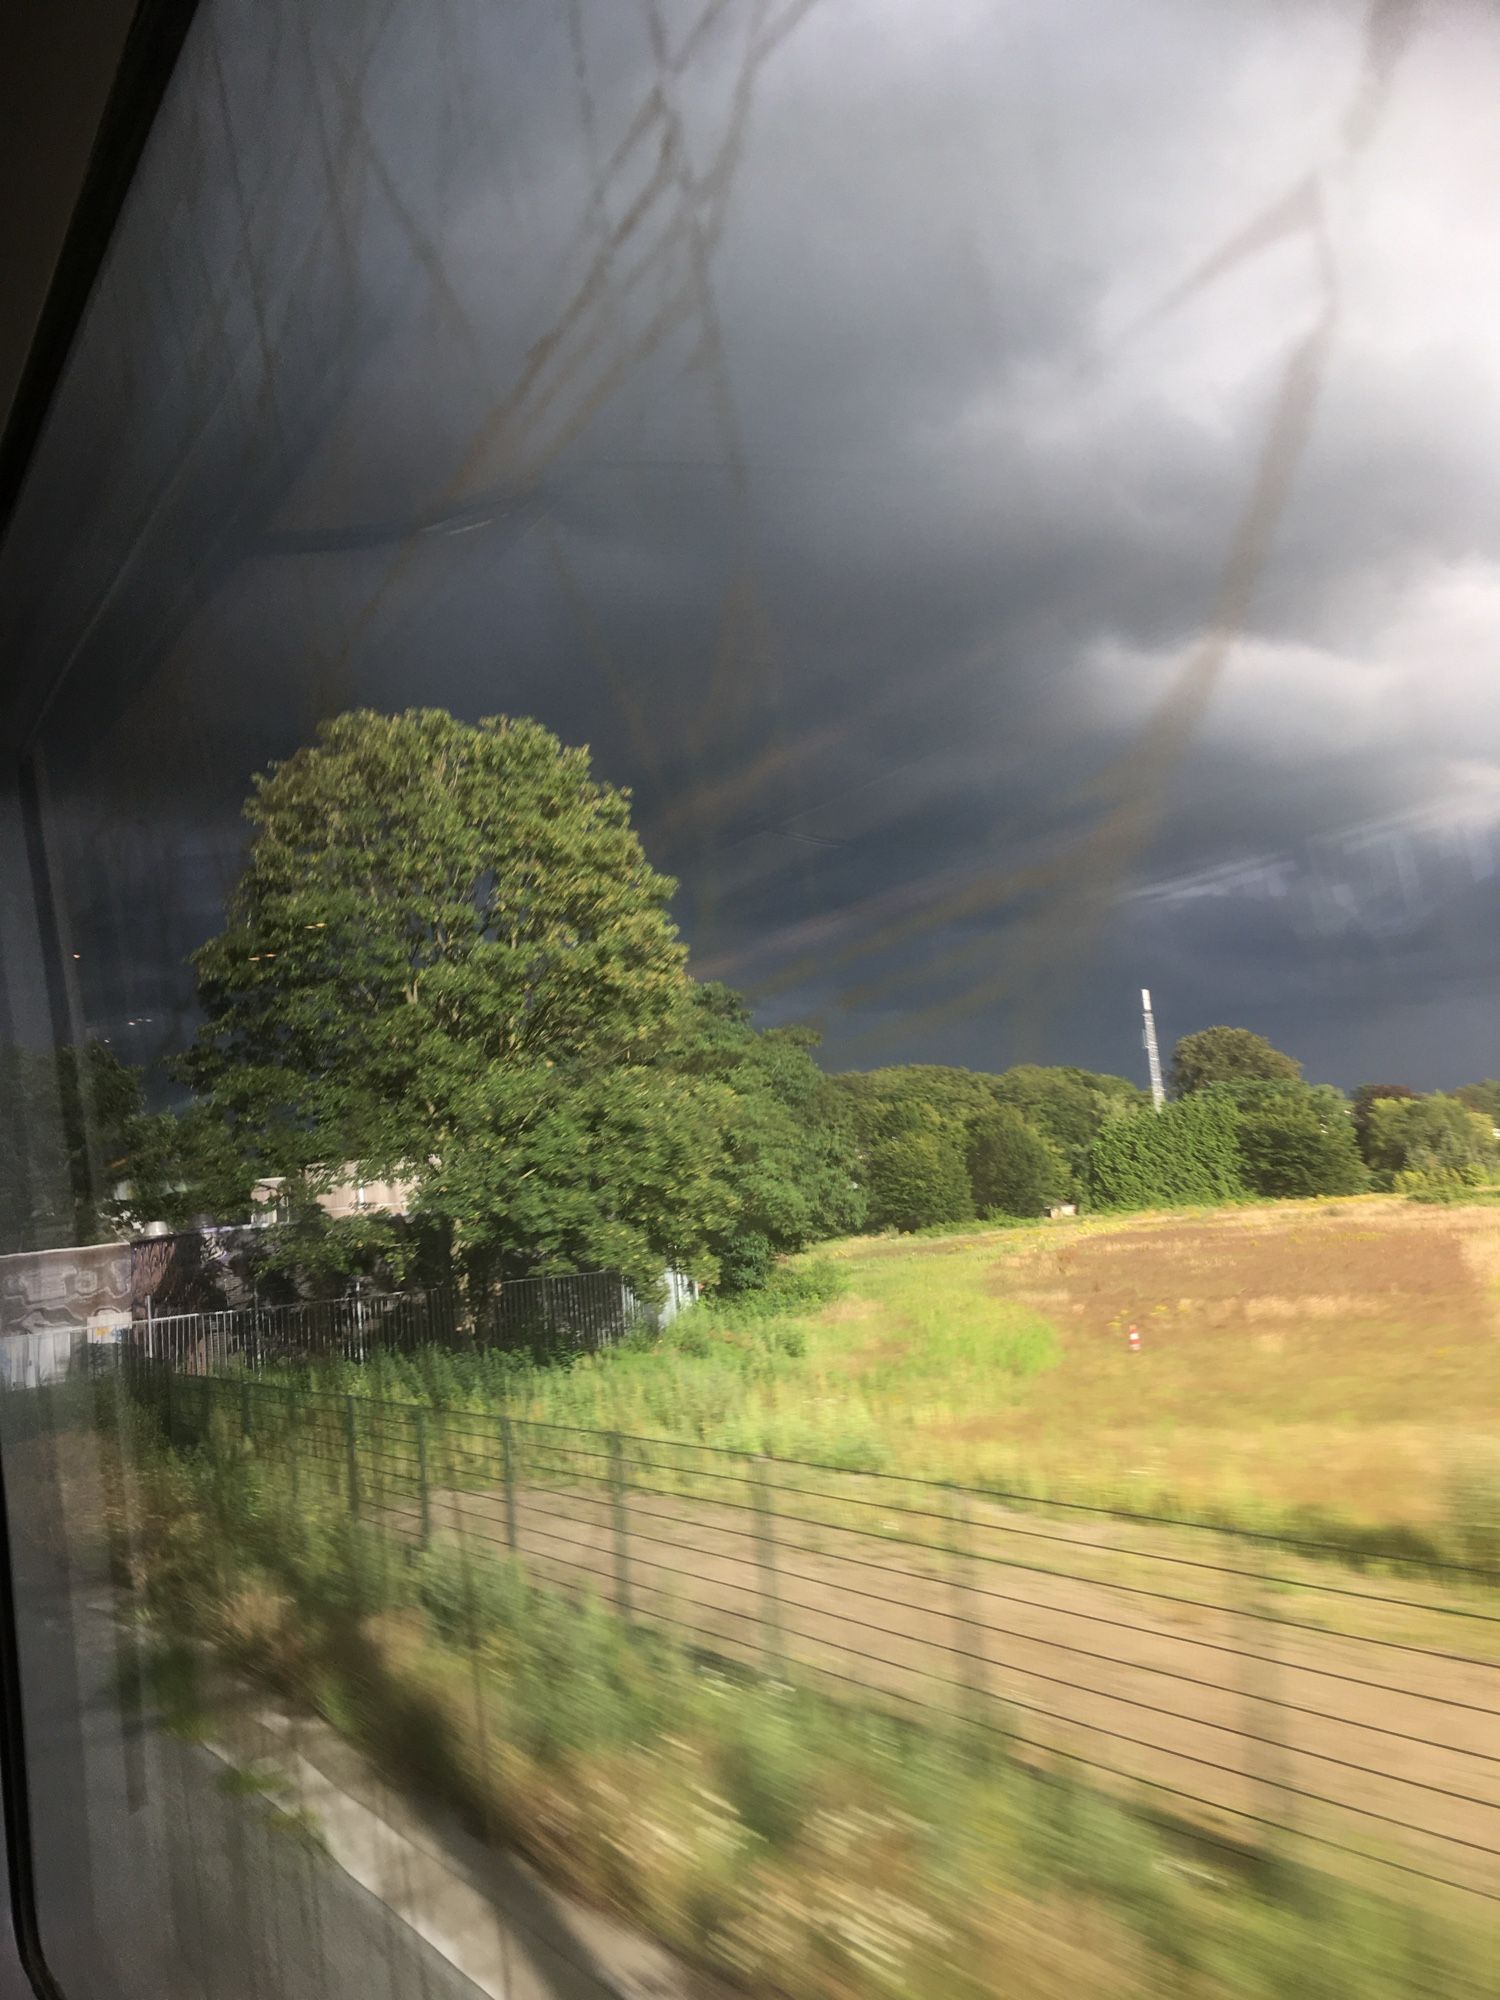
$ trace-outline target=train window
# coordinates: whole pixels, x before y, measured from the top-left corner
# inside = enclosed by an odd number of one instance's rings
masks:
[[[792,1994],[799,2000],[1340,1993],[1399,2000],[1492,1992],[1500,1905],[1500,1053],[1493,1030],[1500,844],[1500,492],[1496,479],[1500,23],[1478,0],[1128,0],[202,0],[184,32],[0,543],[0,1384],[20,1911],[36,1964],[65,1996]]]

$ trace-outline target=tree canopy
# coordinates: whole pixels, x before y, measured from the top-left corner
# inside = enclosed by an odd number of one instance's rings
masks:
[[[846,1108],[854,1138],[866,1156],[877,1143],[912,1131],[940,1129],[954,1136],[963,1155],[971,1158],[971,1135],[1003,1105],[1018,1115],[1028,1129],[1055,1148],[1051,1166],[1055,1195],[1080,1193],[1089,1146],[1107,1119],[1150,1102],[1146,1095],[1124,1079],[1070,1067],[1019,1065],[997,1075],[950,1066],[914,1064],[837,1075],[831,1081]],[[981,1208],[996,1205],[994,1198],[974,1186],[973,1198]],[[1057,1154],[1064,1165],[1058,1175]]]
[[[1025,1217],[1045,1214],[1050,1204],[1072,1189],[1068,1162],[1057,1143],[1031,1127],[1014,1107],[1001,1102],[975,1120],[969,1130],[967,1161],[973,1200],[980,1213]]]
[[[1371,1105],[1367,1149],[1371,1166],[1398,1184],[1400,1175],[1416,1176],[1420,1182],[1472,1185],[1481,1184],[1500,1165],[1500,1148],[1494,1140],[1492,1120],[1451,1096],[1437,1094],[1413,1099],[1382,1099]]]
[[[649,866],[630,824],[628,796],[594,779],[586,750],[565,747],[538,723],[495,716],[470,726],[439,710],[388,716],[357,710],[321,725],[317,741],[258,779],[246,809],[254,834],[249,861],[231,897],[226,928],[195,956],[205,1024],[183,1068],[202,1102],[227,1129],[251,1179],[280,1174],[327,1186],[356,1162],[367,1176],[411,1180],[417,1209],[445,1223],[469,1266],[502,1271],[611,1265],[647,1281],[669,1260],[701,1268],[735,1210],[718,1140],[732,1097],[724,1082],[669,1065],[691,999],[684,952],[666,908],[675,884]]]
[[[1415,1090],[1405,1084],[1365,1083],[1357,1087],[1352,1096],[1351,1103],[1353,1123],[1361,1152],[1368,1162],[1370,1155],[1369,1148],[1372,1107],[1384,1100],[1413,1100],[1419,1095]]]
[[[1453,1094],[1470,1109],[1488,1116],[1493,1125],[1500,1125],[1500,1079],[1488,1079],[1481,1082],[1459,1086]]]
[[[866,1157],[869,1221],[873,1227],[907,1231],[973,1219],[975,1212],[973,1194],[958,1132],[934,1122],[926,1126],[912,1126],[876,1141]]]
[[[1235,1104],[1238,1116],[1237,1137],[1243,1179],[1252,1192],[1269,1197],[1299,1197],[1358,1193],[1369,1183],[1347,1102],[1333,1087],[1277,1082],[1254,1082],[1231,1086],[1214,1086],[1207,1095],[1223,1095]]]
[[[723,1125],[724,1172],[735,1197],[734,1217],[710,1238],[722,1281],[731,1290],[764,1281],[775,1256],[800,1249],[807,1243],[856,1229],[865,1219],[866,1203],[847,1104],[811,1058],[817,1034],[798,1026],[755,1031],[744,999],[724,986],[712,984],[697,987],[683,1028],[683,1067],[727,1086],[732,1100]]]
[[[864,1147],[903,1132],[940,1126],[961,1131],[972,1119],[994,1107],[997,1077],[953,1066],[914,1064],[888,1067],[867,1072],[843,1072],[831,1080],[846,1104],[853,1134]]]
[[[141,1079],[102,1042],[94,1039],[80,1048],[24,1049],[11,1044],[0,1048],[0,1099],[6,1106],[13,1141],[0,1150],[0,1239],[10,1248],[32,1250],[109,1241],[117,1223],[114,1187],[126,1172],[144,1115]]]
[[[1302,1064],[1275,1048],[1266,1038],[1244,1027],[1213,1026],[1182,1037],[1174,1047],[1168,1081],[1169,1093],[1179,1099],[1215,1084],[1248,1081],[1295,1081],[1301,1078]]]
[[[1066,1181],[1076,1191],[1091,1144],[1108,1117],[1147,1106],[1150,1097],[1125,1079],[1075,1068],[1020,1065],[1011,1068],[994,1080],[995,1100],[1017,1111],[1025,1121],[1060,1150],[1067,1167]]]
[[[1239,1114],[1232,1099],[1222,1093],[1203,1092],[1166,1105],[1161,1112],[1146,1111],[1113,1119],[1104,1126],[1088,1154],[1088,1188],[1092,1204],[1103,1209],[1205,1204],[1243,1197],[1245,1191],[1238,1137]]]

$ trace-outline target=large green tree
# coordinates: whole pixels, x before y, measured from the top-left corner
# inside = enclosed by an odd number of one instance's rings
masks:
[[[1454,1095],[1470,1109],[1488,1116],[1494,1126],[1500,1126],[1500,1079],[1488,1079],[1481,1082],[1459,1086]]]
[[[257,779],[245,812],[254,832],[248,863],[230,899],[227,927],[195,956],[205,1024],[183,1068],[201,1102],[222,1125],[250,1179],[283,1174],[316,1191],[357,1166],[366,1177],[410,1180],[416,1212],[448,1229],[454,1249],[474,1277],[606,1264],[648,1283],[667,1260],[712,1272],[711,1242],[734,1218],[719,1139],[730,1098],[724,1083],[671,1065],[692,991],[667,903],[676,885],[649,865],[630,823],[628,795],[595,779],[585,749],[567,748],[536,722],[495,717],[470,726],[437,709],[388,716],[358,710],[321,725],[317,741]]]
[[[953,1066],[915,1064],[893,1066],[866,1072],[842,1072],[831,1080],[847,1106],[849,1118],[859,1143],[865,1147],[912,1130],[941,1127],[958,1136],[960,1143],[970,1121],[994,1108],[997,1077]]]
[[[0,1245],[5,1251],[84,1245],[110,1240],[118,1231],[117,1187],[131,1170],[131,1157],[146,1118],[140,1074],[120,1061],[105,1043],[93,1039],[81,1048],[23,1049],[13,1045],[0,1048],[0,1102],[6,1119],[0,1145]]]
[[[1092,1143],[1108,1117],[1144,1108],[1150,1099],[1126,1079],[1070,1067],[1019,1065],[996,1077],[993,1086],[997,1101],[1016,1110],[1028,1124],[1061,1149],[1076,1190]]]
[[[1244,1027],[1215,1026],[1187,1035],[1174,1045],[1168,1085],[1173,1098],[1182,1098],[1212,1085],[1254,1081],[1298,1081],[1303,1067],[1295,1059],[1274,1048],[1266,1038]]]

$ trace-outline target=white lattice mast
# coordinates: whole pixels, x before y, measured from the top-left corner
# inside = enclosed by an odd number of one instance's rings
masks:
[[[1147,1054],[1152,1098],[1154,1109],[1160,1111],[1164,1105],[1165,1094],[1150,991],[1142,988],[1141,995],[1143,1015],[1143,1042]]]

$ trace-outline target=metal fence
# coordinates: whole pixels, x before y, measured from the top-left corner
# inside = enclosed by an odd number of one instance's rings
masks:
[[[137,1355],[187,1373],[216,1375],[329,1357],[364,1360],[385,1352],[406,1352],[425,1347],[494,1347],[543,1351],[594,1350],[614,1344],[640,1326],[656,1324],[656,1311],[641,1304],[619,1272],[595,1272],[514,1280],[499,1284],[469,1318],[449,1286],[401,1294],[361,1294],[340,1299],[147,1317],[133,1322],[129,1345]],[[680,1303],[684,1281],[676,1281],[669,1303]]]
[[[651,1319],[619,1273],[600,1272],[514,1280],[498,1286],[477,1318],[477,1343],[487,1346],[593,1350],[612,1345]]]
[[[153,1383],[162,1420],[177,1445],[249,1446],[312,1496],[420,1549],[455,1547],[476,1561],[517,1559],[537,1585],[588,1597],[715,1660],[816,1685],[840,1699],[882,1703],[929,1726],[964,1730],[1038,1770],[1076,1772],[1238,1860],[1299,1850],[1338,1874],[1415,1877],[1497,1902],[1500,1890],[1500,1574],[1435,1562],[1354,1570],[1323,1545],[698,1446],[274,1386],[177,1377],[165,1371]]]
[[[452,1292],[446,1289],[404,1294],[386,1294],[171,1315],[152,1315],[132,1323],[129,1344],[136,1356],[165,1364],[180,1373],[211,1375],[242,1369],[255,1370],[317,1356],[364,1360],[378,1353],[454,1343],[457,1322]]]

